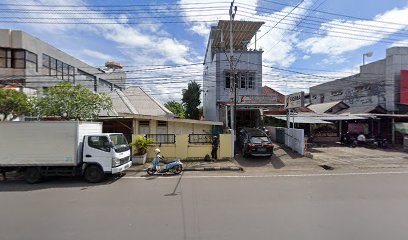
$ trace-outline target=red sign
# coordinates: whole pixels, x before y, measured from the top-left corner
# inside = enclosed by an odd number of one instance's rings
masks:
[[[400,87],[400,103],[404,104],[408,104],[408,70],[401,70]]]
[[[355,133],[357,134],[362,133],[367,134],[368,132],[368,125],[364,123],[349,123],[348,126],[348,132],[351,133]]]

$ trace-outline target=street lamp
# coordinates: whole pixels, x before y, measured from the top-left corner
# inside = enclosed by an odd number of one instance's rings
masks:
[[[365,65],[365,57],[372,57],[373,53],[374,52],[366,52],[368,53],[364,53],[363,56],[363,65]]]

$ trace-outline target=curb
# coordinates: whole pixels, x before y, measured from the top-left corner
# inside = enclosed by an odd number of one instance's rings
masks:
[[[242,171],[245,170],[241,167],[234,166],[230,167],[221,167],[217,166],[219,167],[191,167],[185,168],[182,170],[187,171]]]

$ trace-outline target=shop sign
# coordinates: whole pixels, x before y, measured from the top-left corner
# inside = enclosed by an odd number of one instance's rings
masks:
[[[395,123],[395,131],[399,132],[403,134],[408,134],[408,123]]]
[[[303,107],[304,105],[304,92],[299,92],[297,93],[296,93],[285,96],[285,103],[284,108],[286,109],[290,109],[299,107]]]
[[[348,123],[348,132],[351,133],[357,134],[361,133],[368,134],[368,124],[364,123]]]

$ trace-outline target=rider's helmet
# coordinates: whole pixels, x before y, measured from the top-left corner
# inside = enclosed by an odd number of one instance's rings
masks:
[[[160,149],[158,148],[156,148],[155,151],[156,154],[159,154],[160,153]]]

